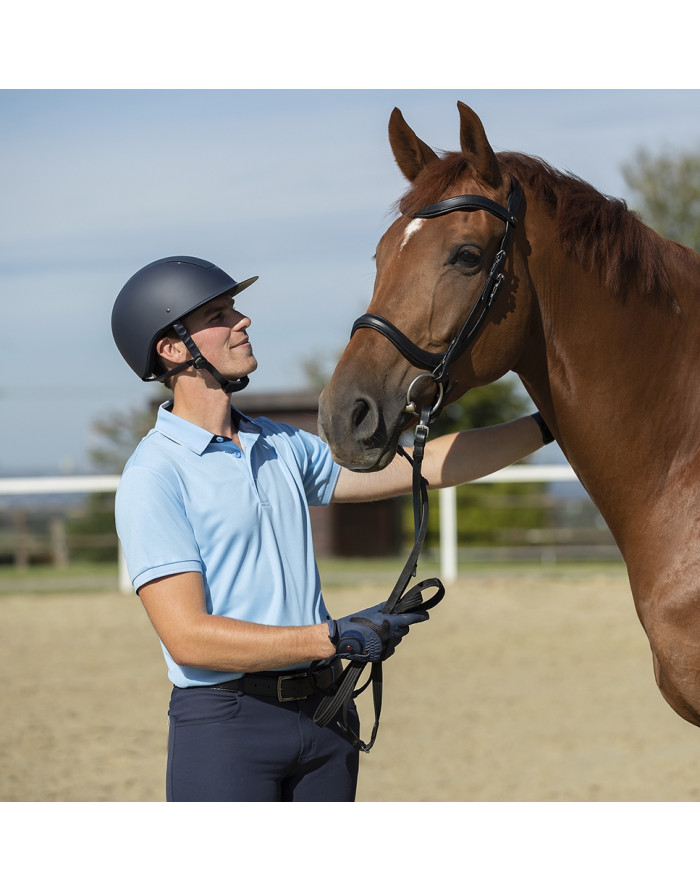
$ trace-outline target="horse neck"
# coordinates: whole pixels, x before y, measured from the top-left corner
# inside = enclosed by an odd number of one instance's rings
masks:
[[[545,252],[534,247],[528,263],[530,280],[535,284],[541,324],[540,339],[535,338],[517,371],[537,405],[552,416],[564,453],[608,523],[624,553],[626,542],[639,535],[638,524],[649,517],[649,508],[659,502],[684,477],[693,480],[692,466],[697,463],[700,434],[693,420],[700,417],[700,395],[688,391],[688,381],[692,380],[700,331],[689,308],[700,298],[697,277],[681,267],[673,270],[677,294],[682,295],[680,308],[660,307],[640,293],[630,289],[623,300],[602,286],[597,274],[583,272],[579,266],[561,254],[554,256],[551,243]]]

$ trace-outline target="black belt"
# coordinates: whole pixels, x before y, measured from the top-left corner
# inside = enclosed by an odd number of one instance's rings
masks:
[[[333,665],[318,671],[287,674],[246,674],[241,677],[213,685],[210,689],[232,691],[247,694],[274,698],[280,702],[284,702],[305,699],[315,694],[328,694],[335,680],[335,674]]]

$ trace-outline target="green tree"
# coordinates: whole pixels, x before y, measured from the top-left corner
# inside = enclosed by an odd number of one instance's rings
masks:
[[[632,203],[647,224],[661,235],[700,251],[700,151],[666,151],[655,155],[641,147],[631,161],[621,166],[621,171],[627,185],[637,197]]]

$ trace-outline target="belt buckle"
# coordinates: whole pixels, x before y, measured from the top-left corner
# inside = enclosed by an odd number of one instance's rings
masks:
[[[282,689],[282,684],[285,680],[298,679],[305,677],[306,676],[292,675],[287,675],[285,676],[279,676],[277,680],[277,698],[279,702],[286,702],[306,699],[307,695],[295,696],[283,696]]]

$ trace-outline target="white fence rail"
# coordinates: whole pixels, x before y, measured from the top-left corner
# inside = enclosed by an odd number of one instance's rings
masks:
[[[0,478],[0,495],[32,495],[101,492],[115,492],[120,479],[119,475],[93,475],[95,476],[36,477]],[[441,574],[445,582],[455,581],[457,573],[456,487],[440,490],[440,554]],[[499,482],[540,482],[573,481],[577,479],[569,464],[516,464],[472,482],[472,484]],[[120,591],[127,593],[132,591],[122,551],[119,546],[119,573],[118,582]]]
[[[116,492],[121,475],[95,475],[93,476],[80,476],[0,478],[0,496],[7,495],[44,495],[101,492]],[[124,593],[133,592],[121,546],[119,543],[118,550],[118,586],[120,591]]]
[[[26,477],[8,478],[0,478],[0,495],[19,495],[103,492],[115,492],[120,479],[120,475],[99,475],[95,476]]]

